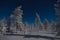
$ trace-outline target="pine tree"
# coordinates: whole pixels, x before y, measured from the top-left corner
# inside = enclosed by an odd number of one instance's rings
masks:
[[[22,11],[21,6],[20,6],[16,8],[13,12],[15,16],[16,21],[17,29],[21,31],[23,27],[22,28],[23,24],[22,21],[23,9]]]
[[[44,26],[45,31],[49,30],[48,29],[49,24],[47,19],[45,19]]]
[[[50,28],[51,32],[55,32],[56,30],[56,23],[52,21],[51,26],[50,24]]]
[[[37,12],[36,15],[35,21],[36,31],[39,31],[40,22],[40,18]]]
[[[2,30],[3,26],[1,20],[0,22],[0,32],[2,32]]]
[[[43,23],[41,22],[40,17],[37,12],[36,14],[35,25],[37,27],[37,31],[42,31],[44,27]]]
[[[10,32],[11,31],[12,23],[12,15],[10,15],[8,20],[7,23],[7,32]]]
[[[29,26],[27,22],[25,22],[24,25],[24,33],[27,33],[29,30]]]
[[[56,26],[57,30],[57,36],[60,36],[60,0],[57,0],[55,5],[55,9],[57,17],[57,26],[56,24],[57,28]]]
[[[6,21],[5,16],[4,18],[0,20],[0,25],[1,23],[2,27],[5,27],[6,25]]]
[[[40,22],[40,27],[39,25],[40,31],[44,31],[44,26],[42,22]]]

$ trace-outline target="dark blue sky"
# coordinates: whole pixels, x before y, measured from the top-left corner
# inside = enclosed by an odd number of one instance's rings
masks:
[[[22,5],[23,13],[24,13],[23,17],[23,21],[27,21],[31,23],[32,21],[33,23],[36,16],[35,13],[38,12],[38,13],[41,17],[42,22],[46,17],[49,21],[54,20],[56,20],[56,17],[54,7],[54,2],[55,4],[56,0],[0,0],[0,19],[3,19],[1,18],[6,17],[6,20],[11,13],[12,15],[12,11],[17,7],[20,5]]]

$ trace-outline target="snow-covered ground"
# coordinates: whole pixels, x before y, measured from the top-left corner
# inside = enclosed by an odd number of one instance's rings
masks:
[[[50,40],[50,39],[38,38],[25,38],[22,36],[8,36],[0,35],[0,40]]]
[[[24,36],[16,36],[6,35],[0,34],[0,40],[53,40],[51,39],[50,39],[46,38],[48,39],[44,38],[31,38],[33,37],[29,38],[24,38]],[[52,37],[56,37],[56,34],[52,34],[47,32],[43,32],[42,31],[38,32],[32,32],[31,33],[29,32],[24,34],[37,35],[44,36]],[[23,34],[25,33],[23,32],[19,32],[18,30],[17,34]],[[60,39],[58,39],[56,40],[60,40]],[[14,34],[15,34],[15,33],[14,32]]]
[[[39,35],[44,36],[55,37],[56,35],[56,33],[54,34],[49,33],[45,32],[34,32],[30,35]]]
[[[38,32],[26,32],[28,33],[20,32],[18,30],[17,34],[21,34],[25,35],[23,34],[34,35],[39,35],[44,36],[55,37],[56,36],[56,32],[52,34],[48,32],[43,31],[45,32],[42,31]],[[16,34],[15,32],[14,34]]]
[[[52,39],[44,38],[24,38],[24,36],[16,36],[6,35],[0,34],[0,40],[52,40]],[[55,40],[60,40],[60,39],[54,39]]]

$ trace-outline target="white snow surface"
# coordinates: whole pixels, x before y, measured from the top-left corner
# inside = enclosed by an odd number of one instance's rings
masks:
[[[25,38],[22,36],[8,36],[0,35],[0,40],[50,40],[50,39],[38,38]]]

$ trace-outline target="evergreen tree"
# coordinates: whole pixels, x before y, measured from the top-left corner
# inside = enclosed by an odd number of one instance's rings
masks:
[[[42,22],[40,22],[40,26],[39,27],[40,31],[44,31],[44,26]]]
[[[49,20],[45,19],[44,26],[45,31],[47,31],[47,29],[49,25],[48,21]]]
[[[36,31],[39,31],[40,22],[40,18],[37,12],[36,15],[35,21]]]
[[[22,21],[23,9],[22,11],[21,6],[17,7],[14,11],[14,13],[16,21],[17,29],[21,31],[22,31],[23,26],[22,28],[23,25]]]
[[[57,17],[57,26],[56,24],[57,32],[57,36],[60,36],[60,0],[57,0],[55,5],[55,9]]]
[[[56,23],[52,21],[51,25],[50,26],[50,30],[51,32],[55,32],[56,30]]]
[[[7,32],[10,32],[11,21],[9,20],[11,20],[9,16],[9,18],[7,22]]]
[[[35,25],[37,27],[37,31],[42,31],[44,27],[43,23],[41,22],[40,17],[37,12],[36,14]]]

